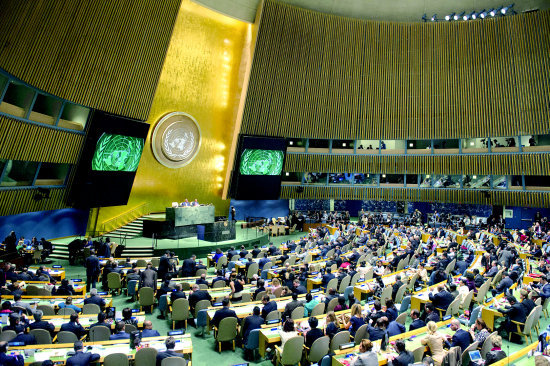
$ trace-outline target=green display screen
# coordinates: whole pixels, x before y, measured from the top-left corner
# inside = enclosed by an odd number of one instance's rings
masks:
[[[283,167],[284,155],[283,151],[279,150],[244,149],[241,156],[240,169],[240,175],[280,175]]]
[[[133,172],[137,170],[144,145],[144,139],[130,136],[111,134],[104,133],[98,140],[92,161],[92,169],[96,171],[116,171]]]

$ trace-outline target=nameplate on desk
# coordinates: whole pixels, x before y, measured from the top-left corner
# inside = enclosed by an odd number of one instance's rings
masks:
[[[218,303],[214,303],[213,306],[216,307],[218,306],[222,306],[222,303],[220,302]]]
[[[320,288],[315,288],[317,289],[313,289],[309,292],[312,293],[316,293],[320,291]]]
[[[108,293],[106,292],[99,292],[96,294],[101,295],[108,295]]]
[[[444,321],[448,320],[452,318],[452,315],[447,315],[443,317],[443,321]]]
[[[266,324],[276,324],[280,322],[280,319],[274,319],[266,321]]]
[[[63,267],[60,265],[53,265],[52,268],[54,269],[58,269]]]
[[[167,335],[170,336],[184,335],[185,331],[183,330],[173,330],[175,331],[171,331],[167,332]]]
[[[230,234],[230,231],[228,230],[223,231],[221,233],[222,235],[226,235]]]
[[[355,347],[355,343],[353,342],[348,342],[350,343],[346,343],[339,345],[339,349],[342,350],[343,350]]]
[[[71,279],[71,281],[76,282],[82,282],[82,279]]]

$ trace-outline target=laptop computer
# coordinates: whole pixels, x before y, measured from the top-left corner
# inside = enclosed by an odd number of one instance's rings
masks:
[[[479,350],[475,350],[473,351],[469,351],[470,360],[475,363],[482,360],[482,358]]]

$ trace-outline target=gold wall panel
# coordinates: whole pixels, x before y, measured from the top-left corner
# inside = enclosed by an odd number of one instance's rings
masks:
[[[182,111],[190,114],[196,119],[201,129],[202,141],[199,152],[192,162],[182,168],[170,169],[157,162],[151,150],[151,127],[134,183],[128,205],[100,208],[97,223],[105,222],[147,202],[150,212],[162,211],[174,201],[182,202],[186,197],[190,200],[197,198],[201,203],[211,203],[215,205],[217,215],[227,215],[229,202],[221,199],[221,195],[236,116],[243,84],[244,67],[241,62],[250,45],[252,25],[232,19],[198,5],[188,0],[184,0],[181,5],[151,108],[150,116],[147,122],[154,125],[165,114],[175,111]]]
[[[38,191],[38,189],[18,189],[0,190],[0,216],[12,215],[21,213],[59,209],[66,208],[65,200],[68,193],[68,189],[62,188],[54,188],[50,189],[50,198],[36,201],[33,198]]]
[[[298,154],[289,153],[286,157],[284,170],[290,172],[307,172],[346,173],[359,172],[376,174],[380,173],[391,174],[443,174],[458,175],[462,174],[499,175],[550,175],[550,154],[546,153],[467,155],[437,156],[365,156]]]
[[[70,101],[116,114],[143,120],[147,118],[181,0],[127,0],[122,2],[109,0],[34,0],[30,1],[1,1],[0,6],[0,67],[33,86]]]
[[[463,203],[493,205],[502,205],[528,207],[550,207],[550,193],[544,192],[528,192],[492,191],[488,193],[481,191],[457,190],[428,189],[406,188],[367,188],[345,187],[304,187],[303,192],[298,193],[295,186],[282,186],[281,198],[290,199],[332,199],[355,200],[378,200],[424,202]]]
[[[550,98],[550,14],[549,10],[490,19],[463,22],[395,23],[359,20],[314,12],[269,0],[265,1],[246,101],[241,132],[254,135],[335,139],[419,139],[526,135],[531,134],[547,134],[550,127],[550,110],[547,103]]]
[[[0,116],[0,159],[6,159],[44,162],[77,164],[81,147],[84,139],[84,135],[54,129],[20,121],[16,119],[4,116]]]

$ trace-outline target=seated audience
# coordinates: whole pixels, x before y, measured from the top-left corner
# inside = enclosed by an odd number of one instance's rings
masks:
[[[421,344],[429,347],[433,359],[436,366],[440,366],[447,352],[444,350],[443,346],[446,341],[446,337],[438,331],[437,323],[430,321],[427,325],[427,335],[421,339]]]
[[[71,298],[70,296],[66,298],[66,301],[58,304],[59,309],[66,308],[70,308],[74,310],[77,313],[81,312],[81,308],[73,304],[72,303],[72,296]]]
[[[29,325],[30,330],[37,329],[43,329],[48,331],[53,336],[55,328],[54,324],[42,320],[43,314],[44,313],[40,310],[36,310],[33,315],[35,321]]]
[[[399,355],[388,363],[389,366],[407,366],[414,363],[415,361],[413,353],[407,350],[404,340],[400,339],[395,342],[394,347],[398,354]]]
[[[85,329],[82,326],[79,322],[79,318],[77,313],[70,315],[70,319],[68,323],[62,324],[60,331],[67,331],[72,332],[76,335],[78,339],[81,339],[86,333]]]
[[[166,351],[160,352],[157,354],[156,359],[156,366],[161,366],[162,362],[165,358],[172,357],[179,357],[183,358],[183,354],[174,351],[176,343],[175,339],[172,337],[168,337],[165,341],[165,343]],[[188,361],[184,359],[184,365],[187,365]]]
[[[350,366],[373,366],[378,365],[378,357],[377,353],[372,351],[373,345],[371,340],[366,339],[362,339],[359,348],[359,353],[356,358]]]
[[[115,326],[115,330],[114,334],[111,335],[109,339],[112,340],[126,339],[130,339],[130,334],[125,332],[125,325],[124,321],[118,321]]]
[[[222,308],[217,310],[216,311],[213,317],[211,322],[212,326],[217,327],[218,327],[221,320],[228,317],[233,317],[238,319],[238,318],[235,312],[229,308],[229,304],[230,304],[229,298],[225,297],[222,301]]]
[[[318,328],[318,324],[319,322],[317,318],[315,317],[311,317],[308,319],[308,323],[310,327],[310,330],[306,332],[305,339],[305,346],[309,348],[311,348],[311,347],[315,341],[316,340],[324,336],[324,334],[322,330]]]
[[[159,332],[157,330],[153,330],[153,325],[151,321],[149,320],[145,320],[143,324],[144,328],[142,332],[142,338],[152,337],[156,337],[160,336]]]
[[[88,298],[84,299],[84,304],[95,304],[99,306],[102,310],[105,306],[105,301],[99,294],[98,296],[98,292],[96,288],[92,288],[91,290],[90,288],[90,295]]]
[[[492,339],[493,347],[487,354],[485,358],[485,365],[487,366],[497,362],[507,357],[506,353],[501,349],[502,345],[502,338],[498,335],[493,338]]]

